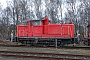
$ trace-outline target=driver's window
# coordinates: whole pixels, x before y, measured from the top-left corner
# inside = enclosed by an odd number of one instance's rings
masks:
[[[40,25],[40,21],[34,21],[34,26],[39,26]]]

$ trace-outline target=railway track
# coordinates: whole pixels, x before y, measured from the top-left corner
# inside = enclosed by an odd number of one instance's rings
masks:
[[[10,45],[0,44],[0,46],[7,47],[18,47],[31,48],[57,48],[53,46],[32,46],[20,45]],[[85,49],[90,50],[90,47],[80,47],[76,46],[78,47],[68,46],[60,46],[62,47],[57,47],[58,50],[59,49],[63,49],[61,48],[68,49]]]
[[[89,60],[90,58],[90,56],[86,55],[81,55],[67,54],[61,54],[49,53],[45,53],[31,52],[23,52],[9,51],[0,51],[0,56],[3,57],[10,57],[23,58],[30,58],[41,59],[54,60]]]

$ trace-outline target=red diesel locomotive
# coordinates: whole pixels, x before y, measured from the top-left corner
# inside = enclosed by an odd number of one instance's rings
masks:
[[[74,24],[52,24],[48,23],[51,21],[46,17],[43,18],[45,19],[39,20],[29,20],[27,21],[27,25],[19,25],[17,26],[16,37],[16,41],[21,43],[24,44],[36,45],[37,44],[42,45],[40,44],[45,45],[53,45],[57,44],[58,46],[66,44],[71,44],[72,42],[72,45],[75,41],[74,36]]]

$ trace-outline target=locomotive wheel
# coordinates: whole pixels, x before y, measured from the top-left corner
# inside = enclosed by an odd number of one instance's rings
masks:
[[[63,41],[58,41],[57,46],[63,46],[64,45]]]

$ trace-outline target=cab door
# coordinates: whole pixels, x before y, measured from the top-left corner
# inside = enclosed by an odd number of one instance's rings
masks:
[[[33,36],[39,37],[42,36],[43,30],[43,25],[41,25],[41,21],[39,20],[35,20],[33,23],[33,29],[32,27],[33,32]]]

